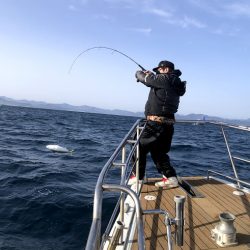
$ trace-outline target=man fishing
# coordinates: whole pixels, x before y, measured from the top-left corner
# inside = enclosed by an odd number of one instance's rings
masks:
[[[147,121],[146,125],[139,142],[139,153],[140,157],[139,164],[139,180],[143,180],[145,173],[147,153],[150,153],[153,160],[159,173],[163,175],[163,177],[161,181],[155,183],[156,187],[178,187],[178,181],[176,177],[176,171],[170,163],[168,153],[170,149],[174,131],[175,115],[178,109],[180,96],[184,95],[186,88],[186,82],[181,81],[180,77],[182,73],[177,69],[176,71],[174,64],[169,61],[161,61],[156,68],[152,69],[156,74],[150,71],[141,70],[136,72],[136,77],[138,81],[151,88],[145,108],[145,114]],[[135,173],[129,180],[130,185],[136,182]]]
[[[80,53],[74,60],[70,67],[69,72],[70,73],[75,63],[80,56],[85,53],[95,49],[101,49],[110,50],[119,54],[127,58],[141,68],[141,71],[136,71],[136,77],[138,81],[150,88],[149,96],[145,108],[145,114],[147,121],[144,132],[141,136],[139,144],[140,151],[139,172],[139,180],[143,180],[145,174],[146,162],[146,155],[150,152],[153,160],[159,173],[163,175],[162,181],[154,183],[158,187],[163,187],[165,186],[174,187],[178,186],[175,169],[171,166],[169,157],[167,153],[169,152],[171,146],[172,138],[174,131],[175,116],[174,115],[178,109],[180,96],[184,95],[186,88],[186,82],[180,81],[181,71],[176,69],[173,63],[169,61],[161,61],[157,67],[153,69],[156,74],[146,70],[132,58],[122,52],[115,49],[103,46],[89,48]],[[134,173],[127,184],[131,185],[136,182],[135,174]]]

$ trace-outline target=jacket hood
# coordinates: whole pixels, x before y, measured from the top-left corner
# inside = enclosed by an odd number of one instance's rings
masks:
[[[174,70],[170,73],[173,74],[179,77],[180,76],[182,75],[182,72],[178,69]]]

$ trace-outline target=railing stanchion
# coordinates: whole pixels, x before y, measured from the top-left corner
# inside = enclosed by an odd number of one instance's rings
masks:
[[[122,160],[121,177],[121,182],[120,184],[123,185],[126,183],[121,183],[123,182],[124,182],[125,178],[123,178],[125,174],[126,166],[125,164],[126,160],[126,148],[125,145],[122,149]],[[124,223],[124,207],[125,195],[121,190],[121,194],[120,209],[120,221],[121,221],[123,225]],[[123,242],[123,227],[121,230],[121,234],[119,239],[119,243],[122,244]]]
[[[136,193],[140,193],[139,192],[139,142],[136,147],[136,159],[138,159],[136,162]],[[137,140],[139,139],[140,131],[139,124],[138,124],[137,128],[136,132],[137,130],[136,137],[137,135]]]
[[[145,248],[145,239],[144,234],[143,221],[142,217],[143,213],[141,208],[139,198],[135,192],[129,188],[124,186],[114,185],[107,184],[103,184],[103,189],[109,191],[113,191],[117,192],[122,191],[128,194],[132,199],[134,203],[135,207],[136,221],[138,237],[138,249],[140,250],[144,250]]]
[[[239,179],[238,174],[236,170],[232,155],[231,154],[231,153],[228,143],[223,127],[221,126],[222,131],[223,135],[226,145],[229,156],[231,163],[234,173],[235,177],[236,177],[237,181],[238,188],[241,189],[242,187],[239,181],[238,180]]]

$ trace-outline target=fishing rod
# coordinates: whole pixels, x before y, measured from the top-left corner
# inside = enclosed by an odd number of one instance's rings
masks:
[[[109,47],[101,46],[95,46],[97,47],[92,47],[87,49],[83,51],[78,55],[76,57],[72,63],[69,69],[68,73],[70,74],[73,67],[76,62],[81,55],[91,50],[98,49],[105,49],[110,50],[114,52],[118,53],[124,56],[133,62],[144,71],[145,71],[147,70],[143,67],[133,59],[124,53],[115,49]]]

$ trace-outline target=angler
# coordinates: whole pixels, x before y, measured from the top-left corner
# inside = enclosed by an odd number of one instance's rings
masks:
[[[139,145],[139,153],[140,157],[139,164],[139,180],[143,180],[145,173],[147,153],[150,153],[158,171],[163,177],[161,181],[155,183],[155,187],[164,187],[166,186],[170,188],[178,186],[178,181],[176,177],[176,171],[170,163],[168,153],[170,149],[174,131],[175,115],[178,109],[180,96],[184,95],[186,88],[186,83],[179,78],[182,74],[180,70],[176,69],[174,64],[169,61],[161,61],[153,70],[156,74],[150,71],[137,71],[136,76],[137,80],[150,88],[148,99],[145,108],[145,114],[147,121],[145,128],[140,138]],[[129,184],[133,185],[136,181],[135,170],[129,181]]]

